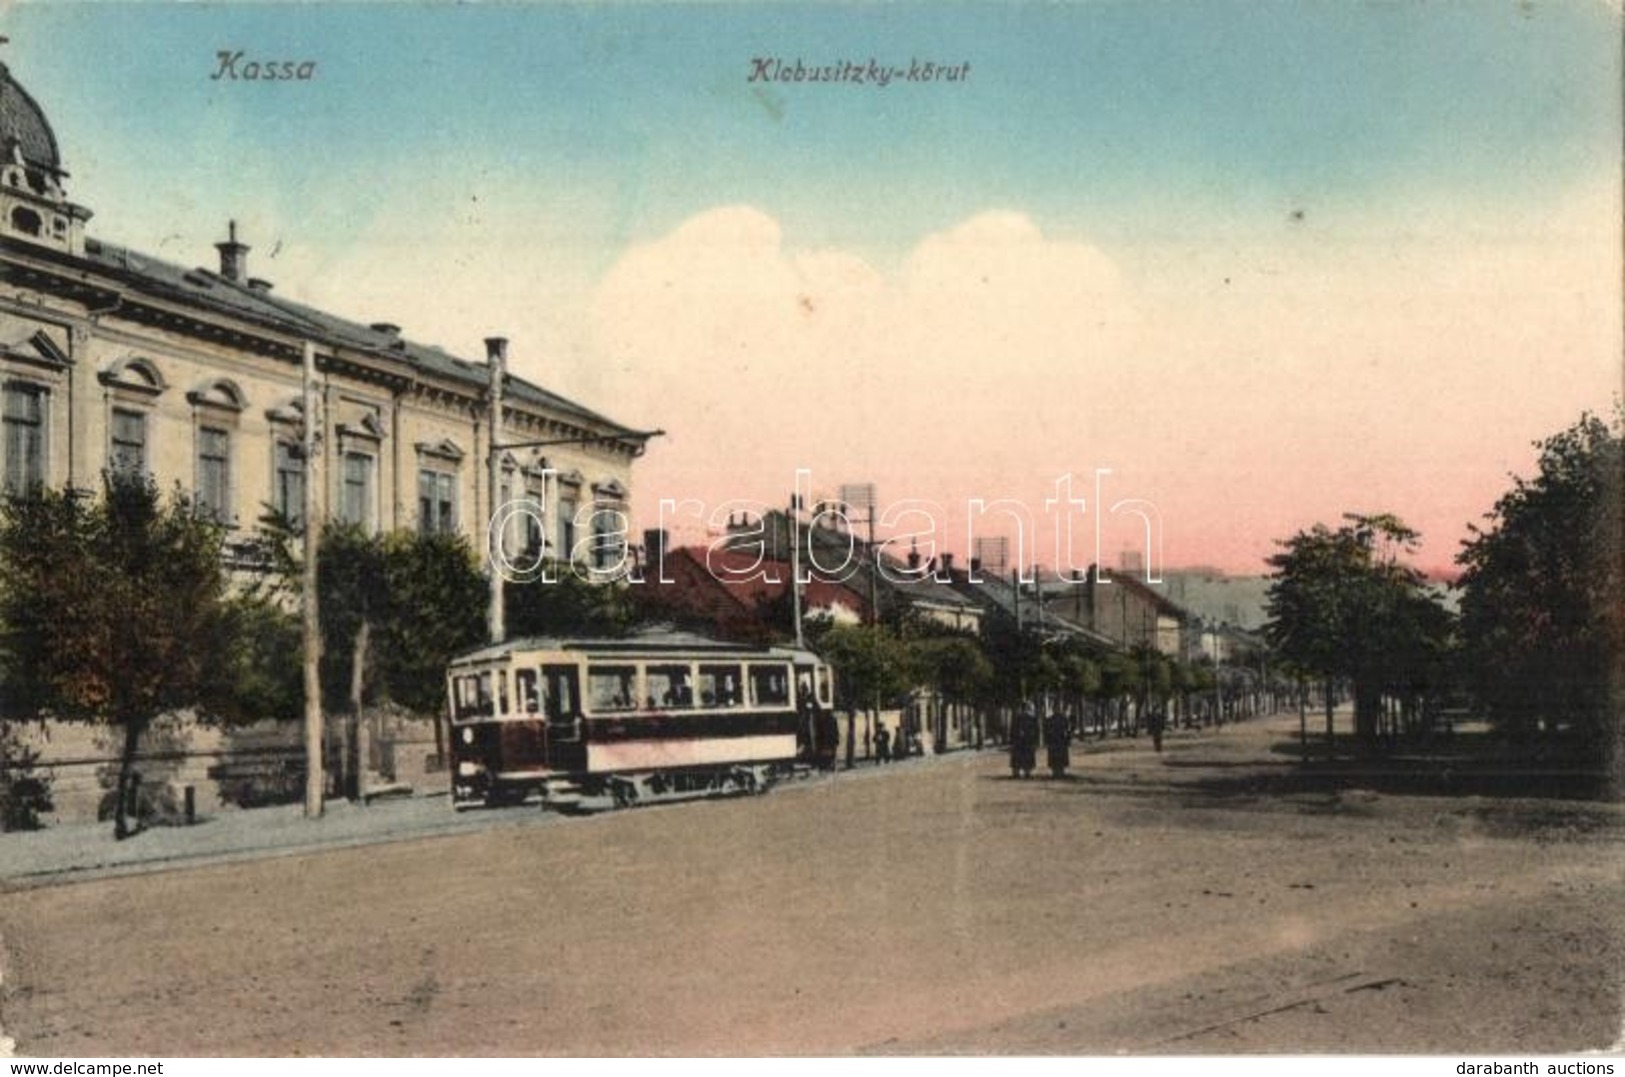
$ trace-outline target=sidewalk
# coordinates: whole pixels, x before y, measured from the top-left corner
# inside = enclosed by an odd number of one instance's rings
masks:
[[[321,819],[305,820],[301,804],[225,811],[190,826],[154,826],[122,842],[114,840],[112,822],[61,824],[41,830],[0,834],[0,890],[53,885],[85,879],[144,873],[472,832],[494,828],[568,824],[576,820],[531,805],[496,809],[453,810],[445,793],[377,800],[365,806],[341,800],[329,801]],[[1152,753],[1149,737],[1077,740],[1072,745],[1072,767],[1079,770],[1128,769],[1159,765],[1164,757],[1198,749],[1236,755],[1259,755],[1270,738],[1281,735],[1272,722],[1170,733],[1163,757]],[[990,745],[982,751],[960,750],[938,755],[915,756],[883,767],[860,757],[854,769],[814,774],[787,787],[863,779],[949,762],[1002,757],[1005,748]]]
[[[445,794],[378,800],[364,807],[347,801],[329,801],[321,818],[307,821],[299,804],[221,812],[190,826],[154,826],[122,842],[114,839],[112,822],[65,824],[41,830],[0,834],[0,887],[11,888],[63,883],[78,878],[104,877],[365,845],[508,826],[540,825],[560,818],[537,808],[455,812]]]
[[[417,839],[507,827],[565,824],[580,821],[533,805],[454,811],[445,793],[416,796],[378,799],[364,806],[340,799],[327,802],[322,818],[307,821],[299,804],[223,811],[189,826],[154,826],[122,842],[115,840],[111,821],[61,824],[39,830],[0,833],[0,890],[55,885],[85,879],[136,874]],[[790,784],[798,786],[835,780],[850,780],[977,754],[956,752],[940,756],[918,757],[882,768],[860,758],[855,769],[816,774]]]

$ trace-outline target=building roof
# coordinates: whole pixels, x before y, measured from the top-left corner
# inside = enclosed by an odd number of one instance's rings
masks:
[[[86,240],[86,259],[120,281],[149,294],[251,321],[296,336],[310,337],[323,344],[365,351],[419,373],[463,384],[483,391],[490,386],[490,364],[463,359],[438,347],[405,340],[391,327],[373,327],[278,296],[268,288],[237,282],[205,268],[188,269],[102,240]],[[506,399],[537,406],[564,417],[624,436],[634,436],[637,432],[571,400],[510,374],[505,384]]]
[[[80,270],[86,261],[132,293],[230,317],[331,348],[368,353],[388,371],[392,366],[402,375],[456,383],[484,396],[490,386],[490,364],[466,360],[435,347],[402,339],[394,326],[363,324],[275,295],[268,284],[250,279],[241,280],[202,268],[186,268],[109,242],[86,238],[83,258],[39,247],[38,254],[53,261],[65,260]],[[40,106],[0,63],[0,145],[9,156],[14,145],[26,163],[63,176],[57,140]],[[594,433],[641,443],[644,435],[538,385],[510,374],[504,385],[507,402],[545,410],[552,417],[582,425]]]
[[[40,106],[12,76],[5,64],[0,64],[0,143],[9,157],[13,145],[17,146],[25,163],[46,168],[54,173],[61,174],[61,161],[56,138]]]
[[[1184,621],[1190,618],[1190,612],[1153,586],[1135,577],[1129,571],[1113,571],[1104,581],[1096,580],[1097,585],[1120,587],[1135,594],[1138,598],[1150,605],[1161,615]],[[1037,584],[1045,595],[1067,595],[1087,585],[1088,580],[1063,578],[1040,579]]]
[[[1033,626],[1041,615],[1045,626],[1106,649],[1116,649],[1119,645],[1115,640],[1051,609],[1041,610],[1033,597],[1020,598],[1014,586],[1002,576],[967,572],[954,572],[954,584],[960,592],[1011,619]]]

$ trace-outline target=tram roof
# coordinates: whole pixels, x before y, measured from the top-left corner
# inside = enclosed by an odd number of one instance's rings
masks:
[[[457,656],[452,662],[460,664],[497,659],[518,651],[571,651],[589,654],[639,656],[671,655],[685,653],[807,657],[817,659],[812,652],[795,648],[717,640],[690,632],[658,628],[643,631],[627,637],[565,637],[535,636],[510,639],[498,644],[491,644]]]

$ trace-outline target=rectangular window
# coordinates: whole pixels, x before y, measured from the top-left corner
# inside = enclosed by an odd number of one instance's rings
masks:
[[[623,555],[620,524],[621,514],[613,509],[601,508],[594,511],[592,518],[593,537],[592,561],[594,568],[610,570],[621,563]]]
[[[109,464],[112,470],[126,473],[143,474],[147,471],[146,415],[141,412],[115,408],[112,413],[112,423]]]
[[[546,666],[543,670],[544,676],[545,712],[550,722],[566,726],[572,725],[579,708],[579,702],[577,698],[577,669],[572,666]]]
[[[419,475],[419,522],[420,532],[426,534],[456,532],[456,474],[430,469],[421,469]]]
[[[277,513],[283,516],[296,528],[302,526],[304,502],[304,465],[302,448],[285,441],[277,441],[274,450],[273,506]]]
[[[701,706],[737,707],[742,701],[742,680],[740,667],[736,665],[700,665],[699,670],[699,689]]]
[[[525,507],[522,517],[523,551],[528,561],[542,556],[544,541],[544,496],[540,487],[527,487],[525,498]]]
[[[340,502],[340,517],[342,522],[359,526],[365,530],[370,530],[372,521],[374,458],[369,454],[350,452],[343,455],[343,485]]]
[[[690,679],[691,671],[687,665],[650,665],[646,670],[646,703],[653,708],[682,708],[692,706],[694,701],[693,687]]]
[[[750,665],[749,670],[752,700],[755,706],[780,706],[787,705],[789,701],[789,676],[787,667],[780,665]]]
[[[199,429],[197,443],[197,469],[196,510],[204,518],[223,523],[231,523],[229,499],[229,436],[226,430],[216,428],[204,427]]]
[[[46,458],[44,421],[46,393],[42,388],[26,385],[10,385],[5,388],[3,419],[4,425],[5,485],[8,490],[22,492],[44,483]]]
[[[571,562],[575,560],[575,546],[577,501],[572,498],[561,497],[558,502],[558,549],[555,554],[559,561]]]
[[[590,668],[588,674],[588,697],[592,711],[600,713],[608,711],[628,710],[636,707],[636,669],[632,666],[602,666]]]
[[[541,708],[540,692],[536,670],[527,668],[515,671],[515,684],[520,710],[527,715],[534,715],[540,712]]]
[[[493,715],[492,680],[490,672],[458,676],[454,680],[455,696],[454,717],[459,720],[481,717],[489,717]]]

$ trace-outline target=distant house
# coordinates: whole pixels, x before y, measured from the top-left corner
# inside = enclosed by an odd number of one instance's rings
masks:
[[[1079,622],[1046,598],[1048,584],[1035,583],[1022,585],[1004,576],[986,573],[974,558],[968,572],[954,568],[952,557],[945,559],[948,574],[956,590],[980,605],[984,613],[984,624],[998,617],[1020,629],[1036,632],[1047,638],[1074,640],[1102,651],[1121,648],[1119,642]]]
[[[979,604],[959,592],[938,565],[922,563],[915,554],[901,561],[880,551],[859,534],[838,528],[808,525],[798,522],[795,529],[801,540],[801,563],[812,567],[822,578],[841,581],[847,588],[872,599],[880,620],[899,620],[911,617],[947,628],[973,633],[980,631],[983,611]],[[788,563],[791,548],[789,515],[774,510],[761,517],[736,520],[730,530],[729,549]]]
[[[1092,566],[1081,578],[1049,580],[1040,585],[1046,610],[1062,616],[1107,639],[1122,649],[1149,648],[1164,654],[1177,657],[1185,656],[1184,625],[1192,619],[1187,612],[1153,587],[1127,573],[1111,573],[1102,578],[1097,566]]]
[[[686,547],[664,552],[658,563],[649,565],[637,591],[647,610],[721,638],[749,641],[783,640],[793,635],[790,563],[763,559],[743,551]],[[850,586],[813,575],[801,588],[803,620],[858,624],[867,619],[868,607],[864,595]]]

